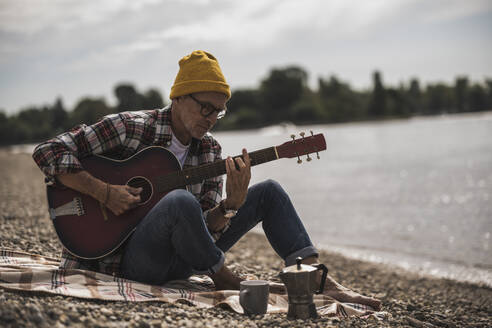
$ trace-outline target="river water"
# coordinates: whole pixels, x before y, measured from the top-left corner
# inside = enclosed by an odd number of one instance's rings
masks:
[[[291,125],[275,126],[257,130],[214,133],[222,146],[224,155],[239,155],[243,146],[251,151],[281,144],[290,139],[291,133],[307,132],[324,133],[328,149],[320,153],[320,159],[298,164],[296,159],[283,159],[256,166],[252,170],[252,184],[270,178],[277,180],[289,194],[313,241],[318,247],[337,252],[349,257],[393,265],[426,274],[492,286],[492,111],[480,114],[473,114],[418,118],[394,121],[296,127]],[[33,146],[11,147],[12,152],[32,152]]]
[[[289,194],[315,245],[354,258],[396,265],[406,269],[436,276],[492,285],[492,111],[482,114],[429,117],[394,121],[294,127],[288,125],[248,131],[215,133],[223,148],[223,155],[238,155],[244,146],[251,151],[283,143],[290,138],[290,134],[304,131],[324,134],[328,149],[320,154],[321,159],[299,164],[293,159],[283,159],[254,167],[252,171],[252,184],[268,178],[276,179]]]

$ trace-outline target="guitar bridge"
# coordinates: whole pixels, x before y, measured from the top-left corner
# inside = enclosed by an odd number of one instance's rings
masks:
[[[83,207],[82,200],[80,197],[74,197],[72,201],[56,208],[50,208],[49,211],[51,220],[54,220],[57,216],[74,215],[81,216],[85,214],[85,211]]]

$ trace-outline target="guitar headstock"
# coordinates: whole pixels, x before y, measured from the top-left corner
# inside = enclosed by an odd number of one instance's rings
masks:
[[[307,161],[311,161],[309,154],[316,153],[318,159],[320,158],[318,153],[321,151],[326,150],[326,143],[323,134],[316,134],[315,136],[311,130],[311,136],[305,136],[304,132],[299,133],[301,137],[296,139],[294,134],[290,136],[293,140],[284,143],[276,147],[279,158],[298,158],[298,164],[302,163],[300,156],[307,155]]]

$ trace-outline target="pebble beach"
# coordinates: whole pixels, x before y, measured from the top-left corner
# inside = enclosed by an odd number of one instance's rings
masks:
[[[363,294],[379,298],[382,302],[382,309],[391,315],[381,322],[374,319],[350,318],[342,319],[323,317],[311,320],[288,320],[285,314],[271,314],[251,317],[236,313],[227,308],[202,309],[183,303],[144,302],[140,303],[124,302],[109,302],[13,291],[0,288],[0,327],[306,327],[492,327],[492,289],[486,286],[424,276],[388,266],[355,260],[324,250],[320,256],[320,261],[328,267],[330,275],[341,284]],[[48,216],[43,176],[29,154],[13,154],[7,149],[0,149],[0,175],[2,183],[0,187],[0,247],[53,257],[59,256],[61,248]],[[271,248],[263,234],[250,232],[226,254],[226,263],[236,273],[279,282],[277,276],[284,264]]]

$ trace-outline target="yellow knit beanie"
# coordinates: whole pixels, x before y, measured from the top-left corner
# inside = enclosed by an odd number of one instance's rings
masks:
[[[171,99],[188,94],[199,92],[219,92],[225,94],[228,100],[231,96],[230,87],[226,82],[217,60],[212,54],[201,50],[197,50],[182,58],[179,62],[180,68],[175,80],[174,84],[171,89],[170,96]]]

